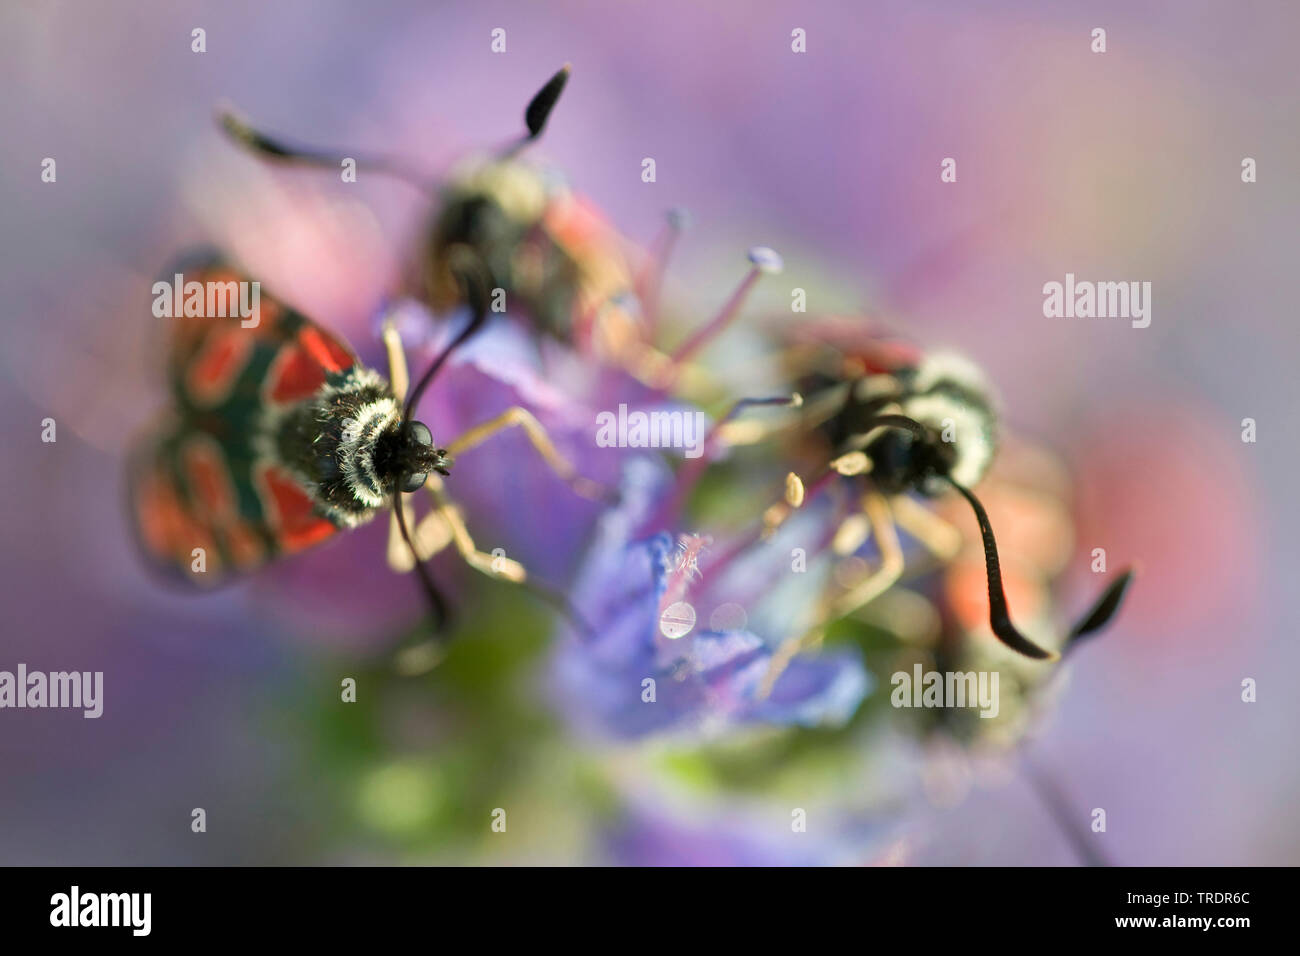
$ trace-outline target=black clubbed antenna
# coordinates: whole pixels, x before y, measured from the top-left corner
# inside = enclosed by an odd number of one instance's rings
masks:
[[[393,508],[401,537],[413,556],[414,566],[433,619],[435,634],[443,633],[450,620],[450,612],[445,600],[436,584],[426,561],[422,559],[412,538],[406,522],[404,504],[401,497],[403,493],[399,485],[393,496]]]
[[[402,428],[407,433],[412,426],[413,414],[421,397],[452,353],[467,340],[481,329],[488,314],[488,291],[484,267],[480,259],[466,246],[457,246],[451,251],[452,271],[458,278],[471,313],[468,323],[435,358],[409,393],[403,417]],[[446,603],[435,583],[427,563],[419,554],[406,523],[402,497],[407,475],[401,475],[397,481],[393,496],[393,506],[400,533],[412,555],[415,569],[435,623],[435,631],[443,630],[450,617]]]
[[[480,257],[467,246],[459,245],[450,252],[453,272],[458,279],[471,314],[468,323],[432,361],[409,394],[403,416],[403,428],[410,429],[420,399],[453,352],[482,328],[489,314],[489,285],[487,271]],[[449,613],[426,562],[419,554],[407,527],[400,499],[404,476],[398,482],[394,497],[394,507],[400,533],[414,559],[414,564],[433,616],[439,627],[449,620]],[[524,589],[560,610],[584,637],[590,641],[594,631],[563,595],[528,580],[519,582]]]
[[[945,474],[940,476],[962,495],[974,511],[980,530],[984,549],[990,610],[990,626],[995,635],[1007,646],[1028,657],[1039,660],[1055,660],[1061,657],[1060,653],[1043,648],[1026,637],[1017,629],[1011,620],[1003,585],[995,537],[986,510],[974,493]],[[1131,568],[1126,570],[1102,594],[1092,607],[1067,634],[1064,652],[1068,652],[1082,638],[1099,630],[1107,624],[1117,612],[1128,587],[1136,573]],[[887,414],[870,419],[867,430],[879,426],[897,429],[924,439],[928,432],[924,425],[906,416]]]
[[[453,352],[482,328],[489,314],[490,281],[488,271],[480,255],[467,245],[457,244],[448,251],[449,264],[461,287],[464,299],[470,310],[470,317],[467,324],[433,360],[409,393],[404,413],[403,426],[409,428],[419,401],[437,373]]]
[[[966,499],[975,513],[983,541],[990,608],[990,626],[996,636],[1010,648],[1033,659],[1055,659],[1059,657],[1058,653],[1042,648],[1021,634],[1011,621],[1002,581],[996,543],[987,514],[981,503],[973,493],[948,477],[948,482]]]
[[[557,73],[553,75],[529,103],[525,112],[525,122],[528,132],[527,141],[534,140],[540,136],[551,113],[567,83],[571,72],[571,65],[566,63]]]
[[[986,512],[978,498],[970,491],[945,475],[946,480],[966,499],[975,513],[983,541],[985,556],[990,609],[990,626],[996,636],[1009,647],[1033,659],[1053,660],[1061,657],[1060,653],[1044,649],[1026,638],[1011,621],[1001,577],[999,560],[993,532]],[[1064,652],[1068,652],[1078,640],[1101,629],[1110,621],[1118,610],[1125,593],[1135,574],[1132,568],[1126,570],[1102,594],[1092,607],[1068,633]]]
[[[1116,613],[1136,573],[1135,568],[1127,568],[1120,577],[1105,590],[1090,610],[1075,626],[1069,633],[1067,651],[1079,641],[1104,627]]]
[[[223,106],[216,110],[217,122],[222,131],[233,141],[250,152],[264,159],[284,163],[333,169],[337,171],[343,161],[350,158],[356,162],[358,169],[373,171],[394,177],[424,191],[433,191],[435,184],[427,177],[394,157],[369,155],[352,150],[316,147],[289,143],[277,136],[260,130],[229,107]]]
[[[508,159],[539,138],[545,128],[547,122],[567,83],[571,70],[570,64],[565,64],[532,98],[526,107],[524,116],[526,131],[524,135],[511,141],[500,150],[499,155],[500,159]]]

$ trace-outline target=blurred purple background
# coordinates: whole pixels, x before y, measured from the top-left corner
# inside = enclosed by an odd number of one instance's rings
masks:
[[[1300,104],[1293,46],[1300,10],[1290,3],[717,3],[641,1],[615,4],[57,3],[6,6],[0,13],[2,223],[0,413],[6,440],[0,668],[105,670],[107,713],[96,722],[68,712],[0,711],[0,863],[312,862],[336,857],[318,847],[322,812],[298,729],[262,717],[315,688],[308,678],[325,653],[349,653],[268,612],[264,598],[237,590],[195,600],[161,594],[135,565],[120,515],[122,447],[163,401],[147,285],[174,253],[201,240],[224,244],[283,296],[364,345],[368,320],[425,208],[405,187],[363,179],[344,197],[329,174],[270,172],[228,146],[213,128],[212,106],[229,100],[265,126],[305,140],[400,152],[433,170],[515,132],[524,101],[560,63],[573,62],[574,76],[540,150],[633,239],[650,240],[670,205],[689,207],[697,225],[681,243],[666,295],[705,316],[742,275],[744,249],[761,242],[785,254],[787,274],[763,287],[770,309],[787,309],[792,286],[807,288],[810,311],[879,311],[920,343],[961,347],[998,381],[1009,423],[1064,455],[1079,487],[1081,553],[1105,546],[1114,565],[1138,559],[1144,572],[1114,632],[1079,657],[1060,711],[1033,750],[1083,805],[1108,809],[1107,854],[1123,864],[1295,864],[1300,857],[1294,678],[1300,659],[1293,583],[1300,570],[1294,485],[1300,450],[1295,364],[1300,351],[1294,292]],[[1070,863],[1071,856],[1023,781],[927,813],[916,863]],[[1044,319],[1041,286],[1064,276],[1153,282],[1153,323],[1140,331],[1121,319]],[[360,563],[379,559],[378,536],[338,543]],[[220,837],[191,838],[190,807],[204,806]],[[359,836],[343,839],[361,859],[390,858]],[[40,420],[58,420],[58,443],[40,443]],[[506,28],[508,53],[489,52],[492,28]],[[1090,52],[1092,28],[1107,29],[1108,53]],[[58,183],[40,182],[42,158],[57,159]],[[939,182],[943,158],[957,158],[957,183]],[[657,183],[641,183],[641,158],[656,158]],[[207,30],[207,53],[191,53],[191,28]],[[1240,441],[1244,417],[1258,420],[1258,443]],[[1239,701],[1246,677],[1259,681],[1258,703]],[[807,54],[791,53],[790,31],[807,30]],[[1258,183],[1240,181],[1246,156],[1258,161]],[[1092,588],[1082,562],[1074,600]],[[566,847],[546,859],[584,859]]]

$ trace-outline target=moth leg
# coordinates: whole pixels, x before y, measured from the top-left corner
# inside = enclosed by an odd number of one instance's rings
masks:
[[[898,537],[896,524],[888,501],[878,493],[872,492],[864,496],[863,508],[881,556],[881,566],[874,572],[847,593],[831,603],[830,620],[838,619],[846,616],[869,603],[897,582],[904,570],[904,556]]]
[[[471,567],[491,577],[503,579],[522,584],[528,576],[522,564],[503,555],[488,554],[479,550],[468,531],[458,507],[452,503],[445,493],[441,479],[431,474],[426,487],[434,503],[434,510],[421,521],[420,528],[436,521],[438,526],[446,529],[450,540],[464,561]]]
[[[943,562],[951,561],[958,554],[963,542],[963,536],[957,528],[912,498],[905,495],[899,495],[890,498],[890,506],[897,525],[918,541],[928,551]]]
[[[398,573],[406,573],[413,570],[415,562],[410,550],[401,536],[395,510],[388,515],[389,525],[386,550],[386,563],[391,570]],[[402,507],[409,520],[409,514],[406,510],[405,495],[397,495],[395,507]]]
[[[382,331],[382,339],[386,352],[389,371],[389,380],[392,393],[399,404],[404,401],[409,384],[409,373],[400,336],[391,318],[384,321]]]
[[[427,515],[416,525],[412,520],[412,511],[404,496],[400,498],[409,529],[413,527],[412,542],[421,559],[425,561],[439,553],[452,543],[452,530],[437,510]],[[386,554],[387,563],[390,569],[398,573],[407,573],[414,569],[415,559],[411,549],[402,537],[395,512],[389,511],[389,531]]]
[[[453,459],[464,452],[477,446],[506,428],[519,427],[548,466],[578,494],[597,501],[609,499],[609,491],[598,483],[579,475],[574,467],[558,452],[544,427],[530,412],[519,406],[513,406],[495,418],[469,429],[448,445],[447,452]]]
[[[820,644],[824,635],[824,630],[821,626],[813,628],[797,638],[791,638],[782,643],[774,654],[767,670],[760,682],[756,696],[757,701],[764,701],[769,697],[777,681],[794,658],[804,651],[813,649]]]
[[[490,577],[508,581],[519,586],[561,612],[577,630],[588,639],[593,639],[594,632],[580,614],[563,595],[538,584],[529,578],[523,564],[500,554],[488,554],[478,549],[469,533],[459,510],[446,496],[442,480],[431,474],[426,487],[435,503],[435,509],[425,520],[438,519],[443,527],[447,528],[459,555],[472,568]]]
[[[874,600],[896,583],[904,571],[904,558],[889,502],[877,492],[870,492],[863,497],[863,510],[871,533],[875,537],[881,557],[881,566],[850,591],[831,602],[826,622],[843,618]],[[797,638],[790,638],[779,646],[759,686],[757,700],[764,700],[769,696],[776,682],[792,660],[800,653],[819,644],[824,634],[824,625],[818,625]]]
[[[382,338],[387,358],[390,386],[396,400],[399,404],[404,401],[409,384],[409,373],[400,336],[392,319],[385,319],[382,329]],[[443,550],[451,540],[450,528],[431,520],[435,516],[431,514],[421,521],[412,535],[413,545],[423,561]],[[414,569],[415,557],[401,536],[395,511],[389,513],[389,532],[386,553],[387,565],[397,573],[406,573]],[[406,496],[401,494],[398,498],[406,516],[408,528],[412,526],[411,513],[406,504]]]

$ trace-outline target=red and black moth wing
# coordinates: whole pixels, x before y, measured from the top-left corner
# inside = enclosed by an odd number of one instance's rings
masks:
[[[259,288],[259,303],[250,318],[203,314],[170,318],[168,360],[174,407],[136,447],[128,460],[129,512],[139,542],[150,563],[200,585],[216,585],[235,571],[249,571],[276,557],[296,552],[331,537],[339,528],[319,511],[310,492],[277,457],[271,431],[280,412],[311,399],[325,383],[349,371],[358,360],[344,342]],[[217,254],[206,253],[181,261],[165,278],[181,274],[185,283],[251,282]]]

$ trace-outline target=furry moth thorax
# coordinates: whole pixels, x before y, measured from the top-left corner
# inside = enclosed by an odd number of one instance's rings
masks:
[[[403,425],[402,409],[385,380],[372,369],[356,366],[322,386],[313,398],[289,410],[272,429],[275,454],[310,489],[319,509],[339,526],[356,526],[370,520],[378,510],[388,504],[397,490],[411,491],[423,486],[430,472],[445,474],[450,463],[445,451],[434,447],[430,430],[420,421]]]

